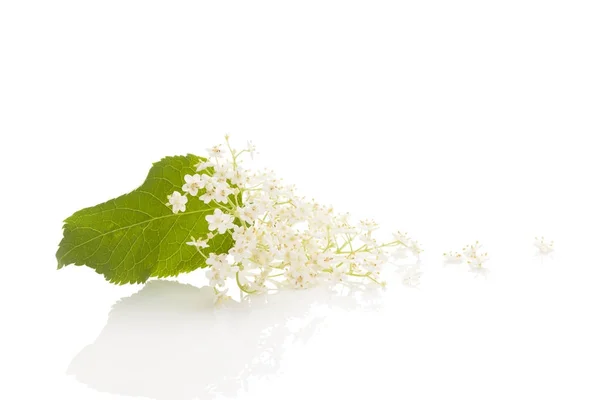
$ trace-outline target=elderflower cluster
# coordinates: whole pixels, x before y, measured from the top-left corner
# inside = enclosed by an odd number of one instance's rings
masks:
[[[270,171],[252,172],[241,166],[241,155],[255,155],[256,148],[251,142],[242,150],[233,149],[226,135],[226,143],[208,148],[208,157],[200,162],[195,175],[186,175],[181,190],[169,195],[167,204],[174,213],[185,212],[188,201],[200,201],[214,206],[214,212],[205,217],[208,235],[190,238],[186,245],[194,246],[205,258],[207,276],[216,293],[218,303],[227,300],[227,281],[235,281],[242,291],[249,294],[287,287],[296,288],[307,288],[324,281],[334,284],[363,279],[385,286],[381,276],[382,267],[388,260],[412,256],[417,257],[422,250],[419,244],[405,233],[397,232],[390,241],[382,242],[375,235],[379,225],[371,220],[362,220],[356,225],[351,222],[349,215],[336,213],[333,209],[298,196],[293,186],[286,185]],[[230,235],[234,244],[226,253],[207,252],[211,241],[221,235]]]
[[[481,252],[481,245],[478,240],[474,244],[465,246],[462,250],[462,252],[449,251],[449,252],[443,254],[446,263],[461,263],[465,261],[473,268],[483,268],[484,263],[489,260],[488,252]]]

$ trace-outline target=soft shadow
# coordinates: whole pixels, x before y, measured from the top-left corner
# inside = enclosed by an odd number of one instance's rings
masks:
[[[332,309],[350,310],[377,308],[380,298],[377,291],[345,287],[340,291],[333,291],[327,288],[283,292],[275,295],[259,296],[223,309],[214,309],[212,288],[201,288],[172,281],[155,280],[150,282],[136,294],[119,300],[112,308],[106,325],[94,342],[81,350],[68,367],[67,373],[75,376],[77,380],[99,391],[122,395],[139,396],[163,400],[212,399],[217,393],[233,397],[252,378],[261,378],[276,374],[287,346],[299,341],[306,342],[323,324]]]

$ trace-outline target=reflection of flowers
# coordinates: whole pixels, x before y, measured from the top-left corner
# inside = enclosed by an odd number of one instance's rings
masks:
[[[422,272],[419,266],[420,265],[414,265],[406,269],[403,279],[403,283],[407,286],[411,287],[415,287],[419,286],[420,282],[420,278],[422,274]]]
[[[476,277],[480,277],[487,278],[489,274],[489,269],[485,268],[475,265],[470,265],[469,272],[473,273]]]
[[[323,313],[333,307],[351,310],[377,303],[364,301],[369,291],[335,294],[326,288],[304,291],[282,292],[268,297],[251,295],[247,301],[216,311],[213,305],[214,293],[211,287],[200,288],[171,281],[150,281],[140,292],[116,302],[109,315],[108,322],[94,343],[84,348],[73,360],[67,371],[81,382],[101,391],[118,394],[169,400],[190,399],[210,399],[217,393],[234,396],[249,377],[271,375],[277,372],[287,344],[297,340],[306,341],[324,320]],[[290,328],[290,324],[306,327],[296,332]]]

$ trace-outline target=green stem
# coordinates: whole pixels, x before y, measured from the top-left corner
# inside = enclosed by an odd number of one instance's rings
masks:
[[[239,272],[240,271],[236,272],[236,280],[237,284],[241,291],[243,291],[244,293],[251,294],[256,292],[254,291],[250,291],[244,288],[244,287],[239,280]]]

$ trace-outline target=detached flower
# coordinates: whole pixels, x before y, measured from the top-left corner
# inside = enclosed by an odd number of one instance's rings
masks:
[[[482,247],[478,240],[474,244],[465,246],[462,250],[462,254],[461,252],[450,251],[443,254],[446,263],[460,264],[465,261],[473,268],[482,268],[484,263],[490,259],[487,252],[482,252],[480,251]]]
[[[182,195],[178,192],[176,191],[172,194],[167,196],[168,200],[167,206],[172,206],[173,210],[173,213],[178,213],[179,211],[184,212],[185,212],[186,208],[186,204],[188,200],[186,196]]]
[[[535,236],[535,240],[534,244],[535,246],[538,250],[540,254],[545,255],[549,254],[554,251],[554,241],[546,241],[544,237],[543,236],[539,238]]]
[[[207,248],[208,246],[207,241],[199,239],[194,239],[194,237],[191,237],[192,240],[191,241],[186,243],[187,245],[194,246],[199,250],[202,248]]]
[[[468,259],[467,263],[471,265],[473,267],[477,267],[482,268],[484,263],[489,260],[489,257],[487,253],[483,253],[481,254],[477,254],[473,255]]]
[[[461,253],[452,251],[447,252],[443,254],[446,263],[461,263],[464,259],[464,258]]]
[[[478,240],[472,245],[468,245],[463,248],[463,255],[467,258],[474,257],[477,255],[477,251],[481,249],[481,245]]]
[[[488,252],[484,253],[480,252],[482,246],[477,240],[473,245],[469,245],[463,248],[463,255],[466,259],[468,264],[472,267],[476,267],[481,268],[483,265],[483,263],[489,260]]]

